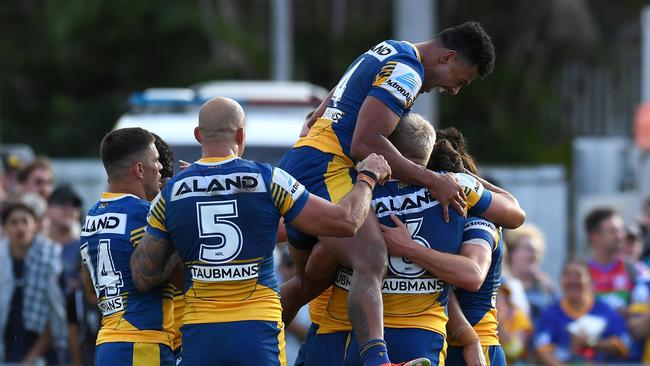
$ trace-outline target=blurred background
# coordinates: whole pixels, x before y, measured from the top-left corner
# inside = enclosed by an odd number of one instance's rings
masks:
[[[106,132],[118,127],[139,126],[152,130],[172,145],[177,158],[195,161],[199,151],[192,134],[199,105],[213,96],[224,95],[237,99],[245,108],[250,126],[246,158],[276,163],[296,139],[305,115],[319,103],[356,57],[384,39],[401,39],[413,42],[430,40],[439,30],[471,20],[479,21],[492,38],[497,56],[495,73],[464,88],[458,96],[423,94],[413,107],[439,129],[453,125],[463,132],[484,176],[514,193],[528,214],[527,223],[539,228],[543,245],[524,264],[532,265],[559,290],[564,261],[571,257],[591,258],[591,240],[585,228],[585,217],[595,208],[612,207],[629,230],[620,234],[620,248],[627,232],[638,242],[631,262],[644,263],[650,246],[650,205],[645,203],[650,194],[650,106],[643,103],[650,100],[650,11],[645,10],[646,2],[637,0],[607,1],[572,0],[473,2],[453,0],[346,0],[316,1],[284,0],[109,1],[57,0],[46,1],[25,0],[4,2],[0,8],[0,140],[5,198],[23,193],[30,178],[25,170],[36,157],[48,157],[50,186],[70,185],[80,200],[81,212],[93,204],[107,184],[99,158],[99,143]],[[291,260],[283,255],[283,266]]]

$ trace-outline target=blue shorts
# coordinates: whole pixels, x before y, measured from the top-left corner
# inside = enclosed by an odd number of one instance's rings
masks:
[[[334,203],[338,202],[351,190],[356,179],[356,171],[349,159],[334,154],[326,153],[311,147],[305,146],[291,149],[287,152],[279,163],[279,167],[284,170],[305,186],[310,193]],[[289,243],[296,248],[302,250],[310,250],[318,241],[316,237],[300,232],[287,223],[286,228]]]
[[[181,331],[183,339],[180,365],[277,365],[286,366],[284,331],[282,322],[262,321],[238,321],[232,322],[201,324],[189,324],[182,326]]]
[[[293,366],[304,366],[305,362],[305,354],[311,354],[313,346],[314,341],[319,327],[319,325],[315,323],[312,323],[309,329],[304,342],[302,343],[295,361]]]
[[[384,339],[386,343],[390,360],[394,363],[406,362],[417,358],[424,357],[429,359],[432,365],[436,365],[443,364],[446,356],[446,343],[445,338],[442,334],[428,330],[413,328],[384,328]],[[345,366],[363,366],[359,353],[359,346],[356,340],[354,332],[352,332],[350,343],[346,351]]]
[[[507,364],[504,351],[500,345],[494,345],[490,346],[484,346],[482,347],[488,366],[506,366]],[[453,366],[464,366],[465,364],[463,353],[463,348],[458,346],[450,346],[447,354],[446,365]]]
[[[95,366],[112,366],[116,365],[133,366],[175,366],[176,364],[174,356],[170,348],[165,345],[154,343],[113,342],[103,343],[97,346],[95,352]]]
[[[324,334],[317,334],[314,338],[309,350],[305,353],[304,366],[339,366],[343,364],[345,357],[346,348],[350,340],[350,332],[345,331],[343,332],[339,332]]]

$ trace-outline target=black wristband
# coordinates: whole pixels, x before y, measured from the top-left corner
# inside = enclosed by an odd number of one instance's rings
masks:
[[[373,180],[374,180],[375,184],[378,182],[378,178],[376,174],[368,170],[364,170],[360,171],[356,174],[361,174],[365,175]]]

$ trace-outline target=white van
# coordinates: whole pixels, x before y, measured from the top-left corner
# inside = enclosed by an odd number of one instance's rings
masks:
[[[157,134],[172,146],[176,158],[192,162],[200,158],[200,146],[194,139],[193,130],[197,124],[198,110],[201,104],[214,97],[221,96],[237,100],[245,110],[247,123],[247,142],[244,158],[269,163],[276,165],[284,154],[296,141],[307,114],[315,109],[328,92],[324,88],[304,82],[256,81],[216,81],[199,84],[189,88],[160,88],[132,94],[130,101],[130,110],[119,119],[115,128],[134,127],[141,127]]]

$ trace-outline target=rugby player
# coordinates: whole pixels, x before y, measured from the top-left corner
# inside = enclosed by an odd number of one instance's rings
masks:
[[[98,297],[98,306],[102,313],[102,323],[96,342],[95,365],[175,365],[171,349],[173,336],[171,329],[173,321],[172,294],[170,286],[157,286],[146,292],[139,291],[133,283],[129,260],[134,250],[144,233],[150,200],[160,192],[160,165],[153,135],[141,128],[126,128],[113,131],[106,135],[101,144],[101,158],[108,176],[109,188],[88,212],[81,233],[81,256],[85,270],[84,274],[86,285]]]
[[[273,253],[280,216],[299,229],[312,235],[353,236],[364,221],[369,209],[372,189],[378,181],[382,181],[390,177],[390,168],[384,158],[373,153],[357,165],[358,179],[352,190],[336,205],[311,194],[297,181],[281,169],[240,158],[245,149],[245,126],[243,109],[233,99],[215,98],[203,105],[199,113],[199,124],[194,134],[202,149],[202,158],[172,178],[152,204],[146,232],[131,260],[134,281],[142,292],[164,281],[173,251],[177,251],[185,264],[185,309],[181,331],[183,340],[181,365],[239,364],[244,365],[286,365],[279,293],[273,266]]]
[[[505,357],[497,335],[497,322],[495,304],[496,295],[500,281],[503,250],[500,229],[491,222],[480,217],[470,216],[464,226],[460,256],[452,255],[423,247],[411,239],[406,227],[395,220],[396,228],[382,227],[389,251],[393,255],[402,256],[416,263],[443,280],[456,286],[449,303],[449,321],[447,325],[450,346],[446,360],[447,365],[483,364],[481,360],[489,360],[491,365],[506,365]],[[456,163],[451,166],[440,164],[440,159],[431,159],[427,168],[434,170],[462,171],[465,167],[472,174],[477,174],[476,165],[472,158],[466,151],[462,134],[453,128],[438,131],[438,140],[432,156],[447,156]],[[523,210],[517,208],[516,199],[507,192],[481,179],[493,191],[505,192],[516,205],[509,211],[520,217],[522,224],[525,217]]]
[[[173,286],[173,319],[174,317],[173,328],[174,336],[172,344],[172,350],[176,359],[180,358],[180,352],[182,343],[182,339],[180,331],[180,327],[182,326],[182,317],[184,309],[184,297],[182,289],[175,286]],[[161,165],[160,175],[161,189],[165,187],[169,179],[173,176],[174,166],[174,154],[171,148],[161,137],[154,133],[152,133],[155,139],[154,143],[159,154],[159,158],[158,160]],[[183,163],[181,163],[181,168],[183,168]],[[182,278],[182,271],[180,274]]]
[[[434,364],[444,363],[446,311],[449,284],[466,285],[461,276],[444,276],[432,271],[426,258],[433,252],[447,257],[447,261],[455,261],[459,273],[472,269],[470,264],[463,262],[458,254],[460,250],[464,224],[468,224],[463,216],[455,212],[450,213],[452,220],[447,225],[443,222],[441,209],[425,188],[409,185],[399,181],[391,181],[386,186],[377,188],[373,195],[373,206],[385,232],[391,255],[388,266],[388,274],[382,285],[386,339],[389,352],[398,361],[407,360],[418,354],[428,357]],[[336,279],[336,285],[319,329],[315,348],[320,349],[319,344],[324,344],[329,353],[336,355],[341,349],[347,332],[351,329],[346,316],[346,289],[349,285],[349,272],[340,269]],[[468,209],[470,213],[479,214],[514,225],[523,220],[523,212],[518,206],[498,194],[485,190],[477,179],[467,174],[458,174],[468,198]],[[425,138],[427,126],[433,136],[433,131],[427,121],[417,115],[409,114],[403,118],[389,139],[403,154],[419,164],[426,164],[430,156],[433,138],[427,145]],[[439,152],[431,157],[437,163],[436,170],[462,172],[462,165],[452,165],[452,161]],[[356,352],[356,342],[352,338],[346,351],[346,365],[361,365]],[[413,253],[413,246],[423,250]],[[520,214],[516,221],[512,212]],[[397,229],[386,226],[398,224]],[[394,215],[399,215],[405,224]]]
[[[305,126],[306,136],[300,138],[282,160],[280,166],[305,185],[310,192],[337,203],[351,188],[355,179],[353,164],[374,152],[386,156],[394,176],[405,182],[427,188],[441,205],[445,220],[449,220],[448,208],[450,204],[459,212],[463,212],[465,199],[462,188],[453,175],[434,173],[404,157],[387,139],[403,115],[409,110],[418,94],[436,89],[455,95],[477,77],[484,77],[492,72],[494,61],[494,51],[490,38],[478,23],[472,22],[444,30],[432,40],[416,44],[390,40],[379,43],[354,61]],[[283,300],[287,310],[285,321],[290,320],[298,308],[322,291],[318,286],[312,286],[304,271],[311,249],[318,240],[331,252],[338,262],[353,269],[349,300],[349,314],[364,354],[362,358],[367,365],[378,365],[391,363],[383,340],[383,319],[380,287],[387,262],[387,254],[375,215],[370,215],[354,238],[342,240],[324,237],[316,238],[301,232],[291,225],[286,228],[297,269],[296,278],[283,287]],[[328,297],[327,292],[310,305],[312,323],[318,324]]]

